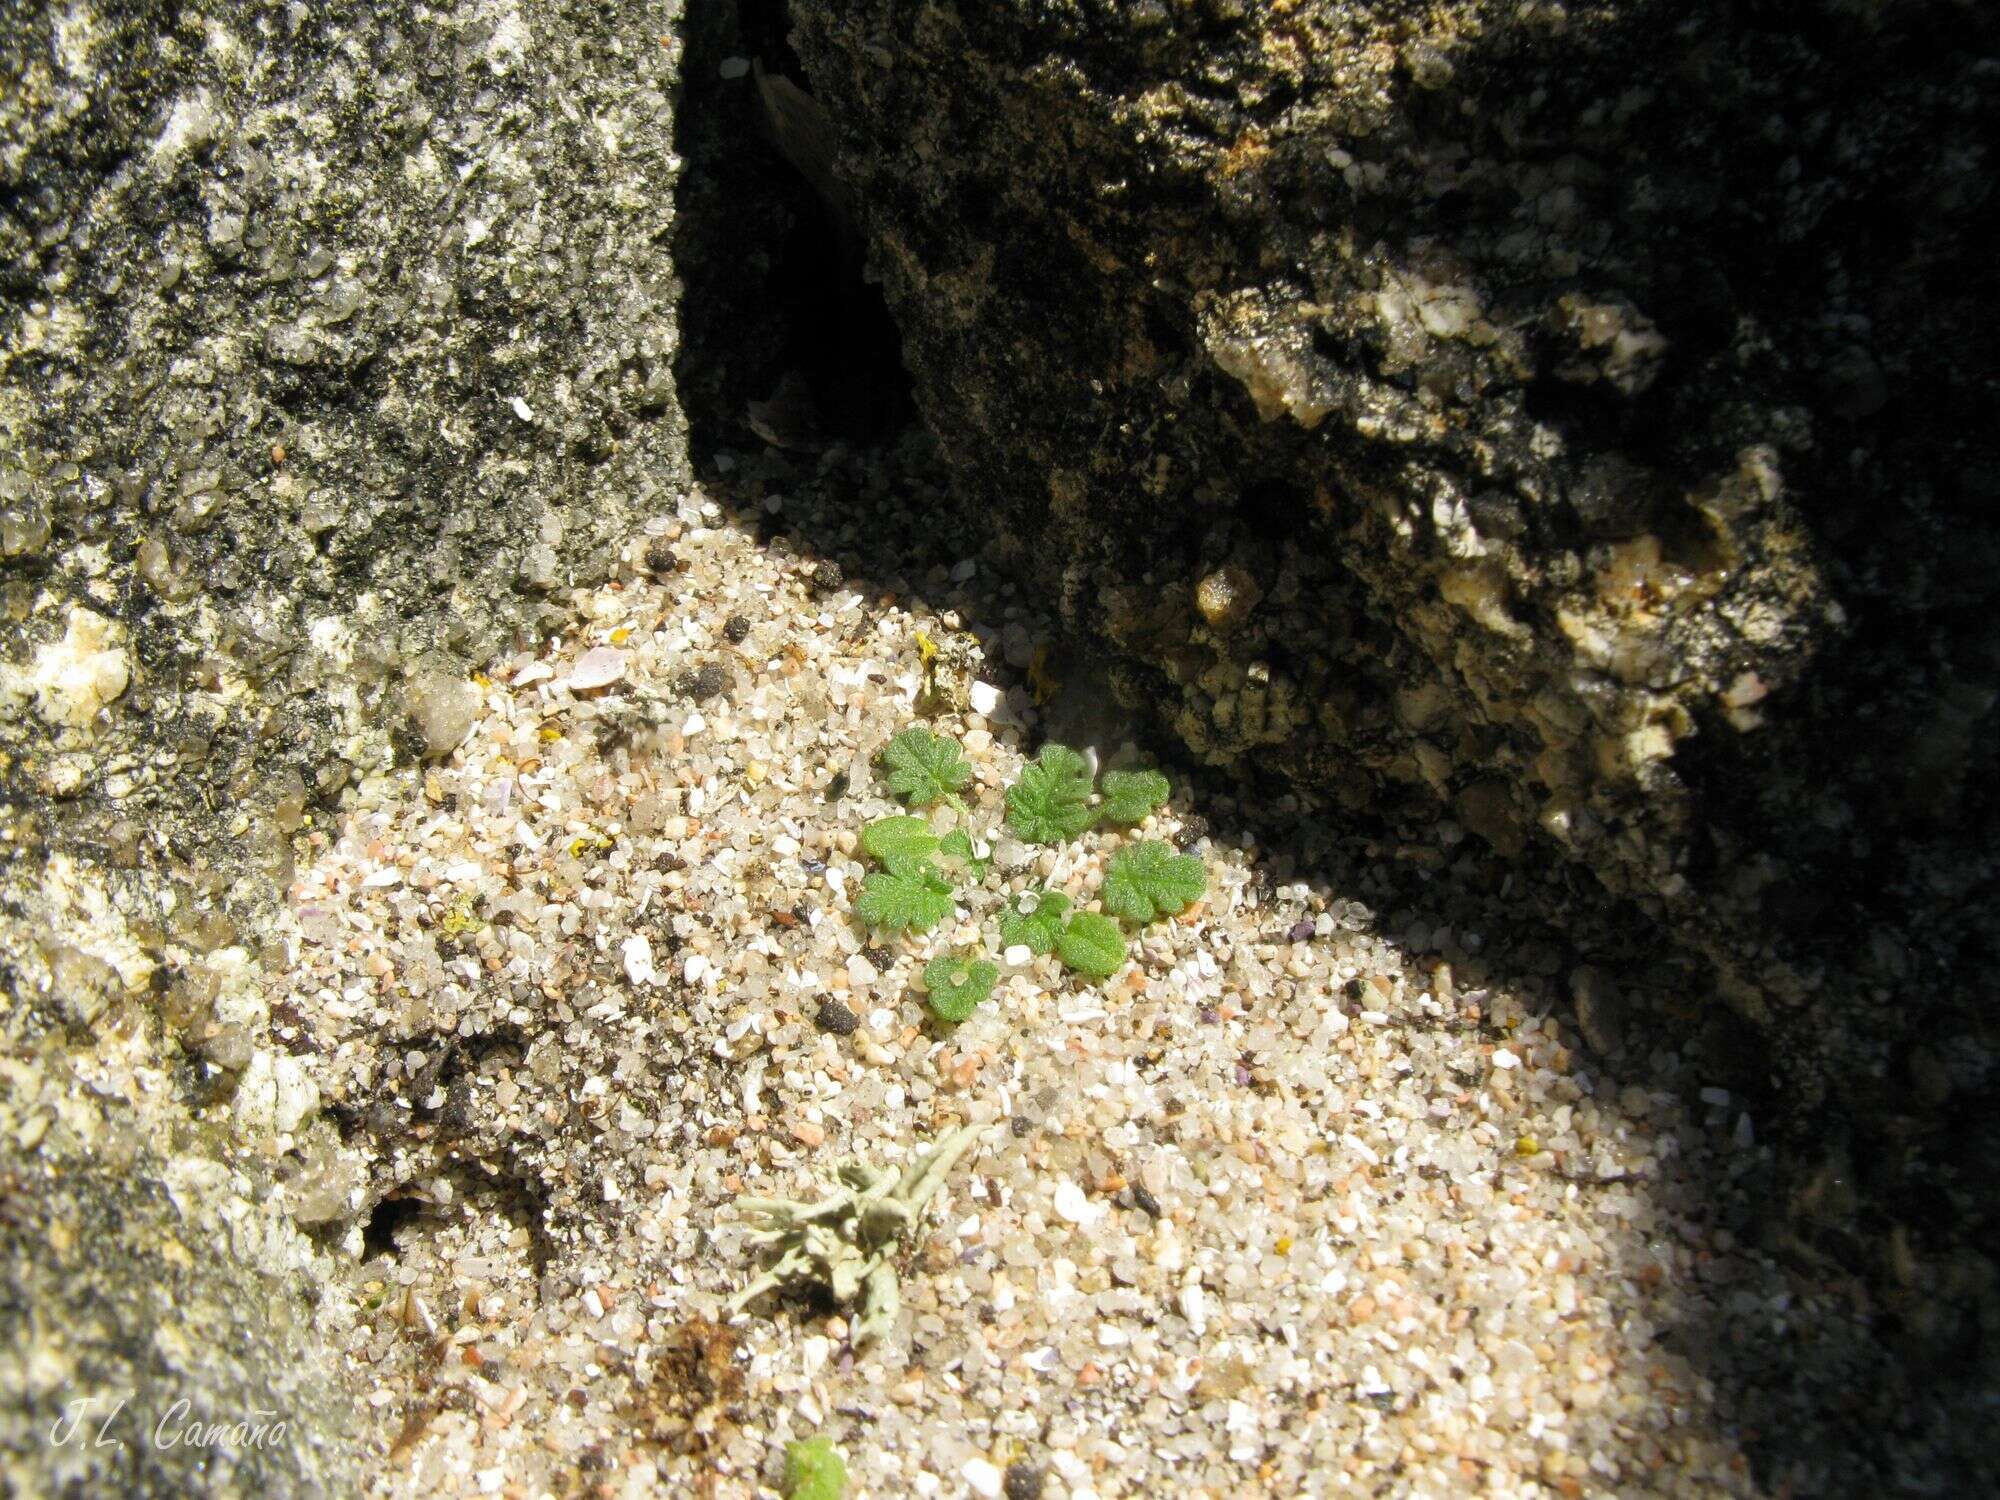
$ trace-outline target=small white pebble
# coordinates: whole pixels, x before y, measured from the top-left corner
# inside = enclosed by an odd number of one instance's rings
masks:
[[[1496,1050],[1492,1058],[1493,1065],[1496,1069],[1507,1070],[1518,1068],[1520,1064],[1520,1058],[1513,1052],[1504,1048]]]
[[[984,717],[993,717],[1003,700],[1003,693],[995,685],[975,679],[971,684],[968,691],[970,705],[974,711]]]
[[[1714,1106],[1726,1106],[1730,1103],[1731,1095],[1727,1089],[1716,1087],[1706,1087],[1701,1090],[1699,1097],[1703,1103]]]
[[[1065,1178],[1056,1188],[1053,1197],[1053,1205],[1058,1215],[1068,1222],[1080,1225],[1093,1222],[1106,1211],[1101,1203],[1093,1203],[1075,1181]]]
[[[635,934],[624,941],[621,950],[624,970],[629,981],[636,985],[644,985],[653,982],[655,975],[653,951],[648,937],[644,934]]]
[[[741,79],[751,72],[751,62],[741,55],[724,58],[719,67],[719,74],[722,79],[732,81]]]
[[[1179,1294],[1178,1303],[1183,1316],[1196,1336],[1200,1337],[1205,1334],[1207,1326],[1207,1311],[1205,1294],[1199,1284],[1188,1284]]]
[[[1014,944],[1003,950],[1003,959],[1006,964],[1016,967],[1028,964],[1034,956],[1031,948],[1025,944]]]
[[[986,1459],[974,1458],[964,1464],[961,1472],[967,1483],[975,1493],[989,1500],[1001,1494],[1003,1475],[999,1468]]]
[[[517,417],[524,421],[533,421],[535,416],[533,409],[525,399],[519,396],[511,398],[511,407]]]

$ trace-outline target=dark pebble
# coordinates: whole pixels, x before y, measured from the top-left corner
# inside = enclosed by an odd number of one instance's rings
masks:
[[[720,693],[728,686],[728,675],[725,669],[717,663],[706,663],[695,671],[683,674],[677,683],[679,690],[686,696],[698,702],[707,701]]]
[[[1161,1215],[1161,1206],[1155,1195],[1143,1186],[1134,1186],[1132,1191],[1135,1204],[1142,1211],[1156,1219]]]
[[[1018,1461],[1007,1468],[1004,1475],[1003,1487],[1006,1500],[1039,1500],[1044,1491],[1044,1474],[1039,1466]]]
[[[741,644],[747,637],[750,630],[750,622],[744,614],[737,613],[730,616],[724,625],[723,634],[728,641],[734,644]]]
[[[1293,925],[1288,934],[1289,941],[1296,943],[1308,941],[1314,934],[1314,923],[1309,920],[1301,920]]]
[[[816,1021],[821,1030],[840,1036],[850,1035],[858,1028],[858,1018],[848,1007],[838,1000],[829,999],[822,1002],[817,1013]]]
[[[1010,1121],[1009,1128],[1011,1133],[1017,1138],[1024,1138],[1033,1133],[1035,1126],[1034,1122],[1026,1116],[1016,1115]]]
[[[1204,1024],[1216,1024],[1219,1020],[1219,1013],[1214,1007],[1203,1006],[1199,1012],[1199,1019]]]
[[[661,852],[654,862],[654,867],[657,871],[668,873],[680,871],[686,869],[686,861],[677,854],[671,851]]]
[[[809,582],[816,591],[828,592],[840,587],[844,580],[844,574],[839,564],[831,560],[823,560],[813,565],[809,573]]]
[[[665,576],[675,571],[679,565],[679,559],[672,546],[663,538],[657,538],[650,542],[645,551],[644,562],[647,569],[656,576]]]
[[[824,861],[814,858],[809,858],[801,861],[801,867],[806,874],[816,876],[823,874],[827,867]]]

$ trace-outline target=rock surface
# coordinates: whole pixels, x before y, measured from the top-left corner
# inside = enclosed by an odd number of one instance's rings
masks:
[[[292,835],[328,814],[342,790],[416,756],[448,754],[480,710],[476,663],[566,613],[566,588],[603,574],[617,536],[687,482],[684,424],[672,378],[680,291],[671,256],[677,0],[632,0],[572,13],[501,4],[12,5],[0,30],[0,693],[0,952],[9,1056],[74,1053],[83,1074],[114,1053],[155,1080],[192,1068],[192,1102],[150,1083],[133,1091],[161,1119],[213,1107],[234,1124],[208,1145],[217,1163],[312,1127],[316,1099],[291,1056],[261,1050],[269,977],[283,961],[264,921],[292,874]],[[324,1379],[310,1322],[289,1342],[228,1321],[189,1333],[185,1360],[118,1347],[140,1337],[130,1277],[157,1269],[158,1189],[94,1179],[66,1183],[86,1258],[49,1267],[26,1293],[104,1381],[154,1394],[213,1337],[254,1377],[263,1366]],[[195,1449],[150,1452],[143,1472],[71,1470],[69,1450],[14,1444],[47,1491],[351,1493],[297,1454],[227,1474]],[[207,1310],[245,1306],[226,1230],[200,1218],[177,1230],[181,1261],[150,1296],[193,1296]],[[7,1381],[9,1442],[52,1409]],[[172,1138],[151,1175],[186,1167],[186,1142]],[[22,1168],[39,1195],[46,1167],[30,1146]],[[313,1210],[324,1221],[352,1211],[337,1192]],[[321,1415],[286,1409],[302,1442]],[[222,1395],[243,1383],[217,1363]]]
[[[8,1183],[10,1210],[0,1217],[0,1374],[9,1397],[0,1407],[0,1446],[10,1481],[25,1495],[353,1494],[361,1482],[355,1402],[327,1363],[316,1318],[320,1283],[304,1238],[263,1211],[221,1163],[185,1152],[172,1162],[99,1138],[87,1154],[45,1149],[26,1177]]]
[[[1992,1117],[2000,1064],[1974,976],[1992,965],[1993,706],[2000,676],[1991,328],[1995,23],[1983,10],[1822,5],[1761,19],[1636,0],[1590,6],[1386,3],[841,6],[798,0],[792,41],[823,107],[927,418],[958,474],[965,515],[1060,605],[1077,637],[1115,650],[1114,686],[1211,761],[1271,773],[1351,811],[1463,827],[1509,857],[1568,856],[1706,958],[1762,1037],[1806,1156],[1947,1256],[1991,1222],[1995,1134],[1946,1121]],[[1865,1264],[1926,1325],[1884,1239],[1847,1221],[1839,1258]],[[1945,1322],[1991,1317],[1990,1294],[1965,1292]]]

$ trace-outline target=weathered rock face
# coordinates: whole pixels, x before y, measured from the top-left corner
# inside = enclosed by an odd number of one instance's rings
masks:
[[[5,626],[0,672],[16,833],[110,851],[113,864],[170,860],[283,873],[285,824],[345,782],[386,762],[390,735],[414,710],[413,748],[438,753],[464,718],[462,665],[534,619],[547,594],[596,571],[642,496],[684,482],[684,430],[670,382],[678,292],[665,244],[673,171],[667,49],[677,5],[623,4],[587,26],[483,4],[456,8],[30,8],[0,41],[9,89],[0,111],[0,518]]]
[[[0,1448],[10,1477],[29,1495],[356,1494],[360,1481],[357,1401],[329,1372],[316,1317],[318,1286],[303,1270],[313,1259],[296,1229],[267,1219],[219,1163],[191,1155],[170,1163],[96,1140],[89,1155],[45,1149],[26,1175],[9,1183],[10,1211],[0,1218],[0,1367],[10,1399],[0,1407]]]
[[[207,1089],[270,1098],[284,1132],[306,1128],[311,1101],[286,1097],[241,1023],[262,1017],[258,913],[290,876],[292,836],[350,782],[412,755],[446,753],[469,726],[480,694],[469,665],[545,618],[568,620],[563,591],[602,573],[649,497],[686,486],[685,429],[671,380],[680,293],[670,258],[677,0],[642,0],[556,13],[503,3],[196,6],[138,2],[10,7],[0,31],[0,841],[0,957],[9,1055],[107,1048],[140,1069],[174,1067],[167,1027],[183,1033]],[[51,1320],[103,1326],[107,1391],[118,1382],[118,1337],[143,1340],[145,1309],[130,1297],[94,1312],[95,1271],[67,1264]],[[74,1232],[94,1239],[127,1229],[139,1269],[161,1205],[95,1193]],[[164,1290],[229,1302],[227,1252],[204,1242],[194,1226]],[[204,953],[243,979],[220,998],[188,990],[186,971]],[[347,1489],[275,1458],[265,1472],[285,1492]],[[198,1468],[139,1476],[151,1492],[193,1493],[209,1485]],[[293,1347],[241,1351],[278,1368],[315,1358],[309,1325]],[[57,1487],[68,1462],[43,1444],[23,1450]],[[135,1088],[164,1119],[183,1106],[173,1089]],[[163,1141],[169,1174],[187,1163]]]
[[[1957,6],[1818,6],[1757,19],[1655,3],[1419,7],[1390,3],[837,6],[794,0],[795,46],[830,117],[926,416],[953,458],[968,502],[1079,631],[1119,651],[1124,685],[1209,760],[1272,770],[1353,808],[1458,823],[1510,857],[1560,849],[1712,958],[1739,1006],[1768,1030],[1792,1099],[1811,1105],[1831,1086],[1887,1181],[1940,1185],[1967,1212],[1971,1163],[1995,1144],[1943,1141],[1937,1108],[1993,1097],[1996,1057],[1966,990],[1991,954],[1992,711],[2000,663],[1991,599],[2000,585],[1987,256],[1997,216],[1985,160],[1996,123],[1992,17]]]

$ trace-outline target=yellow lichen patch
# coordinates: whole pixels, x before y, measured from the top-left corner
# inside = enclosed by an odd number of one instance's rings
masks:
[[[1052,649],[1046,641],[1036,646],[1028,668],[1028,679],[1031,693],[1037,706],[1045,706],[1054,699],[1061,689],[1061,678],[1054,670]]]

